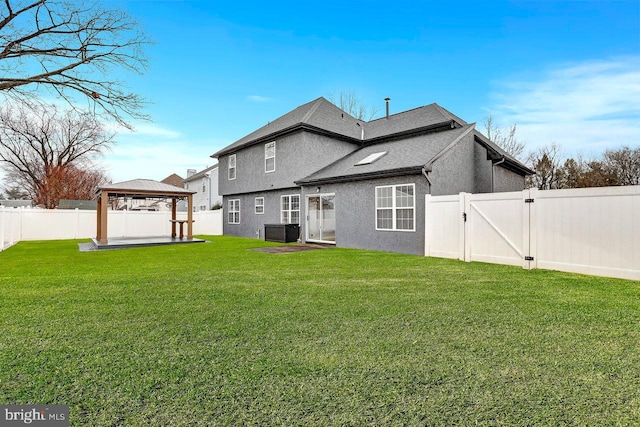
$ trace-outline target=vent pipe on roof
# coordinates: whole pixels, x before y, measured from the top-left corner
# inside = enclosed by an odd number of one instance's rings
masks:
[[[389,116],[389,103],[390,99],[388,96],[386,99],[385,97],[386,107],[386,117],[388,120]]]

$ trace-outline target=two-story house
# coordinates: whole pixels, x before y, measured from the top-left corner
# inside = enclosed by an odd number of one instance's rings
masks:
[[[477,131],[474,124],[469,124],[436,104],[432,104],[367,122],[355,119],[322,97],[291,111],[212,155],[219,160],[219,192],[223,196],[225,213],[224,234],[251,237],[263,237],[264,224],[283,223],[299,223],[301,241],[334,244],[339,246],[417,254],[424,254],[425,194],[438,195],[523,190],[525,176],[534,173]]]
[[[218,165],[216,164],[203,170],[198,172],[194,169],[187,169],[187,177],[184,181],[185,188],[196,192],[193,196],[193,207],[194,211],[198,210],[200,211],[211,210],[213,206],[222,204],[222,198],[218,193]]]

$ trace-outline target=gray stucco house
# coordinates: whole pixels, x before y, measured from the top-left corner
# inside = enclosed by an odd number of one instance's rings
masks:
[[[283,223],[297,223],[300,227],[300,240],[348,247],[416,254],[424,254],[425,194],[439,195],[523,190],[526,175],[534,173],[479,133],[475,127],[434,103],[367,122],[356,119],[321,97],[291,111],[212,155],[219,160],[219,192],[223,197],[224,217],[224,234],[249,237],[264,238],[264,224]]]

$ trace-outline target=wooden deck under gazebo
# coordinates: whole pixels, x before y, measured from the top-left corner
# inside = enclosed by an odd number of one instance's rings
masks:
[[[138,246],[144,246],[168,244],[178,244],[204,242],[204,240],[193,238],[193,191],[148,179],[137,179],[118,183],[104,185],[97,190],[97,223],[96,238],[92,240],[97,249],[111,249]],[[110,202],[123,197],[132,198],[166,199],[171,201],[171,236],[155,236],[132,238],[108,238],[107,225],[107,215]],[[183,199],[187,199],[187,220],[177,220],[177,202]],[[183,230],[186,223],[186,236]],[[179,235],[176,231],[179,226]]]

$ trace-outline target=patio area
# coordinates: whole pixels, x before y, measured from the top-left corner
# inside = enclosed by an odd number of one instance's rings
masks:
[[[92,242],[80,243],[78,244],[80,252],[85,252],[101,250],[126,249],[127,248],[166,245],[201,243],[207,242],[206,240],[195,238],[190,239],[174,237],[161,236],[159,237],[123,238],[110,238],[107,243],[101,243],[96,239],[92,239]]]

